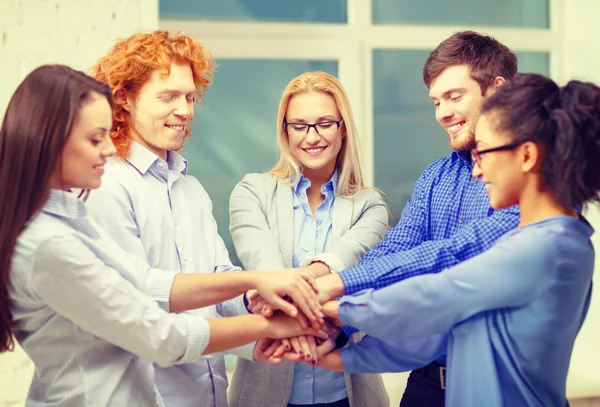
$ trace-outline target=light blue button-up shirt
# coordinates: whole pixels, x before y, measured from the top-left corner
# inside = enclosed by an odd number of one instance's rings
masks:
[[[212,204],[208,195],[196,178],[187,174],[187,161],[176,152],[169,152],[166,162],[138,143],[132,141],[130,157],[126,160],[119,158],[109,161],[106,165],[101,187],[90,194],[87,204],[91,216],[126,250],[137,255],[152,267],[186,273],[209,273],[240,270],[231,264],[226,247],[218,234],[217,225],[212,212]],[[182,365],[165,368],[156,367],[156,384],[167,406],[182,407],[188,406],[227,407],[226,397],[227,381],[225,361],[221,354],[211,359],[203,360],[193,365]],[[233,300],[191,312],[209,318],[247,313],[241,296]],[[252,359],[253,344],[230,351],[247,359]]]
[[[321,203],[313,216],[308,200],[306,190],[311,186],[311,181],[303,176],[296,185],[292,188],[294,204],[294,236],[293,267],[298,268],[304,258],[327,252],[331,246],[332,220],[333,209],[339,174],[335,171],[330,181],[321,186],[321,193],[325,196],[325,200]],[[320,368],[314,368],[304,363],[296,363],[295,368],[291,394],[288,403],[297,404],[305,404],[328,403],[340,400],[348,397],[346,387],[344,375],[338,372],[333,372]]]
[[[570,216],[557,216],[509,232],[487,251],[440,273],[417,276],[376,291],[370,289],[342,299],[339,314],[341,320],[360,329],[369,335],[360,342],[341,350],[344,368],[348,373],[363,372],[404,371],[419,367],[448,350],[448,368],[446,402],[448,407],[503,407],[507,406],[562,407],[569,405],[566,399],[566,378],[574,342],[587,313],[591,297],[594,251],[590,238],[593,230],[587,223]]]
[[[127,253],[102,229],[88,218],[84,204],[72,193],[52,190],[43,210],[30,221],[19,237],[11,263],[9,292],[13,302],[12,311],[16,327],[15,336],[35,365],[35,370],[27,400],[27,406],[149,406],[162,405],[156,394],[153,382],[151,360],[163,366],[198,361],[210,338],[209,326],[204,318],[187,313],[169,314],[169,294],[176,273],[153,269],[136,257]],[[154,300],[144,293],[153,293]]]

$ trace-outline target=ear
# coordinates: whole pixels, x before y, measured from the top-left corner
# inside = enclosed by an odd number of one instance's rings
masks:
[[[488,88],[486,91],[486,95],[484,96],[489,96],[493,94],[496,90],[506,82],[506,78],[499,76],[497,76],[492,83]]]
[[[125,89],[120,89],[115,93],[114,97],[117,102],[121,103],[123,107],[126,111],[130,112],[129,102]]]
[[[520,152],[519,156],[521,160],[521,165],[523,172],[529,173],[536,171],[540,166],[540,151],[538,147],[535,143],[529,141],[524,143],[520,147]]]

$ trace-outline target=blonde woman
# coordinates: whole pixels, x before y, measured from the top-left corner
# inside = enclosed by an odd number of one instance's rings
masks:
[[[356,265],[362,256],[382,239],[388,226],[388,211],[378,191],[364,187],[360,160],[358,135],[347,96],[341,84],[335,77],[323,72],[307,72],[293,79],[285,89],[280,104],[277,122],[278,145],[281,152],[280,160],[269,173],[249,174],[233,190],[230,203],[231,233],[238,256],[246,269],[275,270],[303,267],[318,276]],[[284,361],[278,366],[237,359],[230,391],[230,407],[284,407],[289,406],[362,407],[389,407],[389,401],[380,377],[376,375],[345,375],[340,372],[330,372],[309,364]],[[317,364],[314,338],[300,337],[292,340],[290,345],[309,363]]]

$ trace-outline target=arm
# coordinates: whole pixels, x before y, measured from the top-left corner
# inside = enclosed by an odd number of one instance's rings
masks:
[[[238,256],[245,268],[263,270],[280,270],[286,268],[279,247],[279,243],[274,237],[266,220],[264,204],[259,197],[259,184],[263,178],[253,175],[244,178],[233,190],[230,200],[230,231]]]
[[[197,361],[202,355],[241,345],[266,336],[279,337],[297,334],[321,334],[311,329],[302,330],[295,320],[281,315],[272,322],[259,315],[252,315],[214,320],[208,320],[188,313],[172,314],[163,311],[156,302],[135,287],[131,281],[123,277],[118,271],[104,263],[84,244],[76,237],[68,235],[53,237],[42,243],[36,253],[30,283],[32,290],[44,303],[58,314],[70,320],[80,328],[112,344],[164,366]],[[130,279],[143,281],[143,274],[146,270],[142,268],[138,270],[128,270]]]
[[[359,342],[340,350],[341,359],[345,373],[369,373],[400,372],[412,370],[426,365],[446,352],[448,334],[440,334],[399,343],[389,343],[367,335]]]
[[[389,254],[410,249],[426,240],[426,236],[428,213],[427,192],[430,188],[431,181],[430,174],[432,168],[438,164],[432,163],[421,175],[414,185],[412,195],[402,212],[400,220],[396,226],[388,231],[384,238],[374,249],[369,251],[360,261],[361,265],[367,264],[376,259]]]
[[[343,297],[340,302],[338,314],[341,323],[354,326],[370,335],[398,342],[449,331],[457,324],[481,312],[497,309],[521,306],[533,300],[551,282],[546,274],[552,269],[555,258],[551,248],[544,246],[541,234],[521,232],[503,240],[490,250],[441,273],[417,276],[376,291],[370,289],[354,295]]]
[[[355,205],[363,204],[359,216],[349,229],[335,244],[331,251],[318,255],[305,258],[300,265],[300,267],[306,267],[320,261],[326,264],[330,270],[325,271],[339,272],[344,269],[350,267],[355,266],[367,251],[371,250],[384,236],[388,226],[388,211],[383,199],[379,193],[375,190],[365,189],[359,193],[359,197],[353,198],[337,197],[336,200],[344,200],[353,199]],[[350,214],[344,214],[346,217]],[[314,274],[318,276],[322,274]]]
[[[344,271],[328,280],[336,286],[330,290],[336,296],[354,293],[369,288],[381,288],[410,277],[431,273],[436,273],[466,260],[490,248],[499,237],[516,227],[519,221],[518,207],[512,207],[507,209],[496,211],[489,217],[476,221],[464,226],[450,238],[441,240],[423,242],[419,245],[408,250],[386,255]],[[338,277],[337,283],[334,277]]]

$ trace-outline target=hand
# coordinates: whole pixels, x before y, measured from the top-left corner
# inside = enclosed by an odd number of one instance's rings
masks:
[[[336,371],[343,371],[343,364],[340,351],[339,350],[335,350],[321,357],[318,366],[329,370]]]
[[[324,322],[320,304],[317,299],[316,295],[317,289],[314,278],[306,272],[301,270],[292,269],[278,272],[257,272],[255,283],[257,290],[265,300],[275,308],[283,311],[293,317],[298,315],[297,305],[311,322],[317,322],[321,324]],[[287,296],[293,300],[294,306],[283,298]]]
[[[308,327],[304,329],[297,320],[281,312],[276,312],[272,317],[268,319],[268,330],[267,337],[275,339],[280,339],[300,336],[303,335],[308,335],[317,337],[323,339],[327,339],[328,335],[322,330]]]
[[[255,361],[262,362],[268,361],[281,344],[281,340],[277,339],[266,338],[257,341],[253,353],[253,358]]]
[[[334,325],[340,327],[345,325],[340,321],[339,316],[339,301],[329,301],[323,305],[323,312],[327,318],[331,320]]]
[[[247,308],[249,312],[256,314],[261,314],[267,318],[270,318],[273,314],[275,310],[258,292],[257,290],[249,290],[246,294],[246,298],[248,302]]]
[[[338,273],[332,273],[325,276],[321,277],[316,280],[316,283],[318,287],[318,301],[322,304],[335,298],[345,295],[345,287],[342,279]]]

